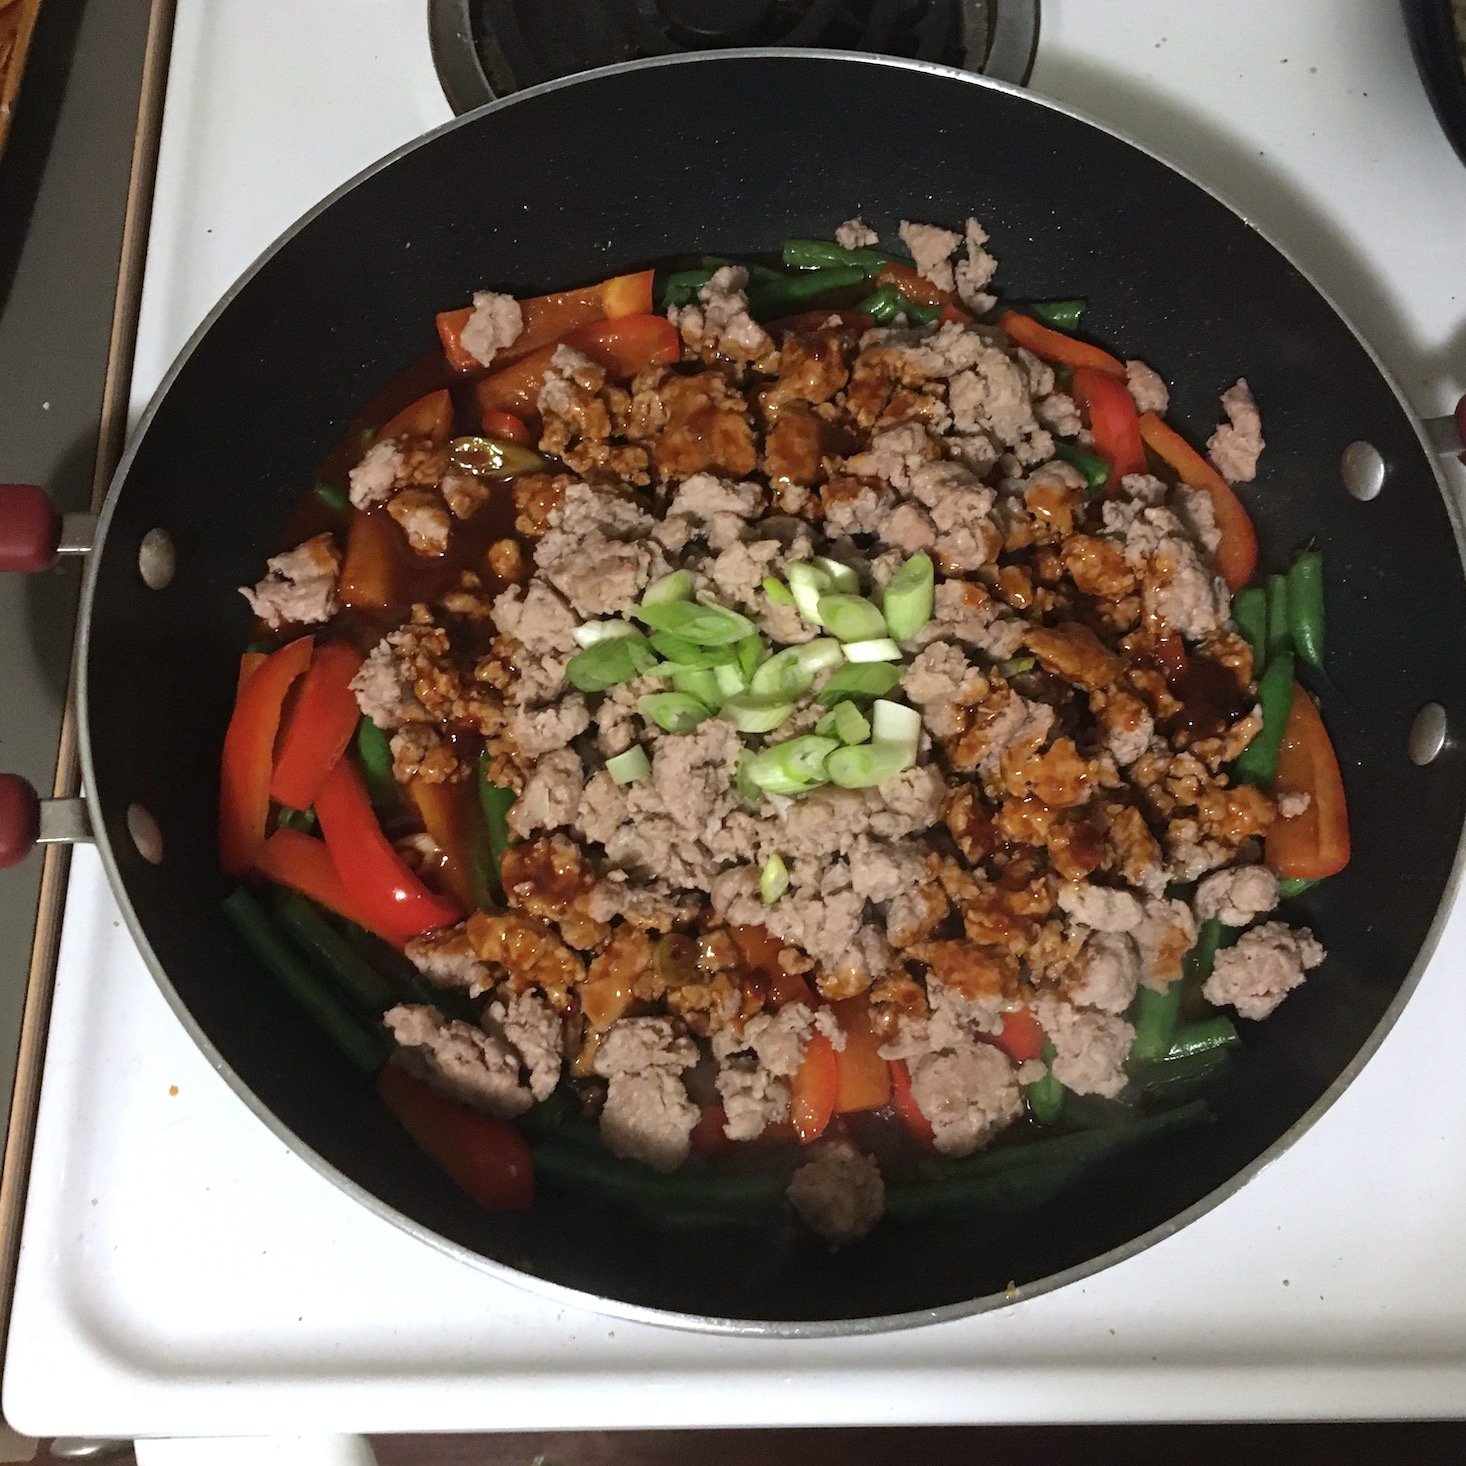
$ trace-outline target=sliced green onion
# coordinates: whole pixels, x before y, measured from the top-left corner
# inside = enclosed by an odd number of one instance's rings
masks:
[[[749,682],[749,691],[757,697],[794,699],[806,692],[812,683],[814,673],[806,671],[798,654],[801,648],[789,647],[777,653],[756,668]]]
[[[864,598],[849,594],[833,593],[820,596],[817,605],[820,621],[843,642],[863,642],[884,636],[887,631],[886,621],[879,608]]]
[[[711,715],[709,709],[697,699],[685,693],[675,692],[648,693],[639,698],[637,706],[641,713],[669,733],[682,734],[690,732]]]
[[[606,770],[617,785],[625,785],[646,778],[650,772],[650,762],[643,748],[639,745],[633,745],[622,753],[609,758],[606,763]]]
[[[666,632],[702,647],[723,647],[732,645],[755,632],[754,625],[747,617],[722,607],[686,601],[672,601],[660,604],[642,605],[632,614],[656,631]]]
[[[315,487],[314,492],[319,501],[336,513],[346,513],[352,508],[347,492],[338,484],[322,483]]]
[[[1085,478],[1088,489],[1092,494],[1105,487],[1111,476],[1111,466],[1106,460],[1097,454],[1075,443],[1057,441],[1054,448],[1055,456],[1081,472]]]
[[[999,675],[1006,679],[1031,671],[1036,664],[1035,657],[1025,655],[1008,659],[996,664],[993,670]]]
[[[724,699],[742,694],[749,690],[749,680],[744,674],[741,666],[735,663],[728,663],[712,669],[720,698]]]
[[[771,904],[784,894],[790,884],[789,873],[785,862],[776,852],[766,860],[761,872],[759,886],[761,898],[765,904]]]
[[[847,661],[858,664],[863,663],[890,662],[898,661],[902,655],[900,647],[895,641],[888,638],[873,639],[846,643],[843,649]]]
[[[683,668],[710,668],[733,661],[737,653],[730,647],[701,647],[682,637],[663,632],[655,632],[649,639],[651,646],[667,661]]]
[[[913,762],[918,748],[921,729],[921,716],[916,710],[906,705],[879,698],[872,706],[871,719],[874,740],[878,743],[890,742],[906,748]]]
[[[754,756],[746,748],[741,754],[734,784],[736,792],[748,803],[757,804],[763,796],[763,790],[750,779],[748,772],[749,766]]]
[[[818,608],[820,597],[831,590],[828,574],[811,563],[800,562],[789,566],[786,571],[786,577],[792,595],[799,612],[806,621],[817,626],[822,624]]]
[[[690,600],[693,586],[692,578],[689,572],[681,569],[664,576],[650,584],[643,593],[641,602],[643,606],[665,604],[671,602]]]
[[[795,606],[795,599],[789,587],[772,575],[763,579],[762,588],[765,595],[771,603],[782,606]]]
[[[844,660],[844,652],[838,641],[830,637],[819,637],[791,649],[801,669],[811,677],[841,666]]]
[[[905,749],[893,743],[871,743],[840,749],[829,756],[827,767],[828,776],[834,783],[846,788],[861,788],[872,787],[886,781],[910,766]]]
[[[899,684],[902,675],[900,669],[887,663],[877,662],[842,667],[831,676],[817,694],[817,700],[825,706],[834,706],[846,700],[881,697]]]
[[[635,636],[640,637],[641,633],[627,621],[620,619],[605,620],[588,622],[574,629],[572,635],[578,646],[587,648],[600,642],[618,637]]]
[[[931,618],[934,599],[934,566],[929,556],[922,551],[909,557],[888,582],[882,600],[885,620],[892,638],[898,641],[907,641],[916,635]]]
[[[741,640],[735,648],[737,663],[746,681],[751,679],[756,669],[766,657],[766,646],[757,634]]]
[[[828,576],[831,590],[838,593],[858,594],[860,589],[859,577],[855,570],[841,562],[825,556],[813,556],[810,563]]]
[[[844,701],[839,703],[823,716],[816,725],[815,732],[822,736],[837,738],[844,745],[854,745],[866,742],[871,737],[871,724],[852,701]]]
[[[750,694],[737,694],[726,698],[720,710],[720,716],[733,723],[740,733],[759,734],[770,732],[782,725],[793,711],[794,706],[792,702],[758,697]]]
[[[802,735],[765,749],[749,758],[745,766],[745,778],[763,793],[791,796],[806,792],[828,782],[825,761],[838,746],[835,740],[815,735]]]
[[[716,710],[723,700],[723,695],[718,685],[714,669],[709,668],[675,669],[670,676],[671,685],[676,691],[693,697],[709,708]]]
[[[449,462],[468,473],[488,477],[506,477],[537,472],[548,466],[548,460],[532,449],[505,439],[476,436],[456,438],[449,445]]]
[[[580,691],[597,692],[634,679],[655,664],[657,657],[643,636],[639,634],[617,636],[597,642],[578,653],[566,666],[566,678]]]

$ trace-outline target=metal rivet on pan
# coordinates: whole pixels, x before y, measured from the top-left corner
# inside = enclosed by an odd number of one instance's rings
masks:
[[[140,544],[138,558],[139,569],[143,580],[150,589],[161,590],[171,582],[176,570],[176,553],[170,536],[165,529],[155,528],[146,533]]]
[[[1384,486],[1385,468],[1382,456],[1373,445],[1365,441],[1355,441],[1345,449],[1341,459],[1341,473],[1344,485],[1351,495],[1361,501],[1373,500]]]
[[[1408,741],[1408,750],[1411,761],[1420,766],[1428,765],[1439,755],[1445,746],[1448,730],[1445,710],[1440,704],[1433,702],[1423,705],[1412,724]]]
[[[127,808],[126,817],[128,831],[139,854],[148,862],[155,865],[160,864],[163,858],[163,836],[158,823],[148,810],[139,804],[133,803]]]

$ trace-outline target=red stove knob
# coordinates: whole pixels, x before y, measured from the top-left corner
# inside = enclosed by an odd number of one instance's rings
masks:
[[[20,776],[0,773],[0,868],[7,868],[22,861],[35,846],[40,832],[40,800],[34,787]]]
[[[0,571],[28,573],[48,569],[57,558],[61,529],[61,518],[45,492],[33,484],[0,484]]]

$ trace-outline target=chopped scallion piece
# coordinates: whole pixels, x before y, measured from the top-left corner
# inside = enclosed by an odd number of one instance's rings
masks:
[[[815,730],[818,735],[837,738],[844,745],[854,745],[866,742],[871,737],[871,724],[852,701],[842,701],[835,706],[817,722]]]
[[[877,662],[860,665],[847,665],[834,672],[817,694],[817,700],[826,706],[834,706],[846,700],[881,697],[898,685],[901,679],[901,670],[887,663]]]
[[[761,637],[754,635],[741,640],[736,647],[737,663],[746,681],[752,678],[756,669],[765,658],[766,649]]]
[[[587,648],[602,641],[619,637],[635,636],[640,637],[641,633],[627,621],[619,619],[611,619],[588,622],[575,628],[572,634],[578,646]]]
[[[833,592],[845,594],[858,594],[860,589],[859,576],[855,570],[839,561],[823,556],[813,556],[810,563],[828,576],[830,588]]]
[[[818,607],[820,597],[832,589],[827,573],[810,563],[801,562],[788,566],[786,576],[792,596],[802,617],[812,625],[822,625]]]
[[[885,589],[882,602],[886,621],[891,637],[902,642],[909,640],[927,624],[931,617],[934,598],[934,568],[930,557],[922,551],[909,557],[892,577]]]
[[[790,882],[788,869],[783,859],[776,853],[768,857],[761,872],[759,885],[761,898],[765,904],[771,904],[779,899],[788,888]]]
[[[895,641],[888,638],[873,639],[846,643],[844,647],[844,653],[847,660],[852,663],[894,662],[901,658],[901,649]]]
[[[1034,657],[1025,655],[1011,658],[998,663],[994,669],[997,674],[1005,678],[1010,678],[1031,671],[1036,664]]]
[[[669,733],[681,734],[690,732],[711,715],[709,708],[688,693],[674,692],[648,693],[638,699],[638,708],[641,713]]]
[[[624,785],[643,779],[650,774],[650,763],[644,749],[639,745],[634,745],[622,753],[608,759],[606,763],[607,771],[618,785]]]
[[[910,766],[903,747],[890,743],[872,743],[840,749],[829,756],[827,770],[829,777],[834,783],[846,788],[861,788],[872,787],[886,781]]]
[[[788,586],[773,576],[769,576],[762,581],[762,588],[765,595],[771,603],[783,606],[795,606],[795,599]]]
[[[712,669],[720,698],[724,699],[742,694],[749,690],[749,680],[744,674],[741,666],[736,663],[729,663]]]
[[[736,660],[736,653],[731,647],[701,647],[682,637],[663,632],[655,632],[649,639],[651,646],[666,660],[684,668],[709,668]]]
[[[754,623],[740,613],[718,606],[678,600],[657,604],[642,604],[633,614],[655,631],[669,633],[704,648],[730,646],[755,633]]]
[[[842,642],[863,642],[886,636],[887,623],[879,608],[870,601],[856,595],[832,593],[820,596],[817,607],[821,622]]]
[[[877,742],[889,742],[907,747],[913,760],[919,744],[921,728],[921,717],[917,711],[909,706],[884,699],[878,699],[872,706],[871,715],[872,737]]]
[[[347,492],[340,485],[327,483],[317,484],[314,491],[317,498],[335,513],[347,513],[352,507]]]
[[[660,578],[647,587],[642,597],[642,606],[667,604],[673,602],[690,600],[693,586],[691,574],[684,570],[678,570]]]
[[[749,765],[754,755],[745,749],[741,754],[735,780],[735,791],[748,803],[757,804],[762,797],[763,790],[749,778],[748,771]]]
[[[794,706],[793,702],[763,698],[749,694],[737,694],[725,699],[719,714],[732,722],[740,733],[757,734],[771,732],[783,724],[792,712]]]
[[[581,651],[566,666],[566,676],[572,685],[581,691],[598,692],[634,679],[656,663],[657,656],[644,637],[636,633],[630,636],[616,636],[599,641]]]
[[[827,758],[838,746],[834,739],[812,735],[803,735],[772,746],[750,757],[745,766],[745,778],[764,793],[790,796],[802,794],[829,781],[824,765]]]
[[[723,699],[714,670],[710,668],[674,669],[670,677],[673,689],[695,698],[706,707],[716,710]]]

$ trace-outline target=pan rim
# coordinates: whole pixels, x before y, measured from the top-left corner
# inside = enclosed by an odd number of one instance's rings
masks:
[[[384,155],[317,202],[263,250],[220,297],[175,357],[133,429],[102,506],[80,596],[76,650],[80,769],[100,858],[129,933],[169,1007],[206,1060],[257,1119],[313,1170],[379,1217],[440,1252],[554,1303],[636,1323],[724,1337],[815,1339],[860,1337],[955,1321],[1014,1305],[1095,1275],[1151,1248],[1220,1205],[1294,1145],[1347,1089],[1384,1042],[1433,957],[1466,875],[1466,823],[1462,830],[1437,910],[1399,990],[1356,1054],[1309,1109],[1248,1164],[1179,1213],[1100,1255],[1032,1282],[956,1303],[892,1314],[834,1320],[767,1320],[701,1315],[634,1304],[531,1275],[445,1237],[386,1203],[337,1168],[278,1118],[226,1061],[178,994],[136,915],[101,812],[87,711],[90,700],[90,637],[97,582],[113,515],[134,459],[161,405],[208,331],[267,263],[327,209],[368,179],[430,142],[489,114],[592,80],[655,68],[758,60],[823,61],[897,69],[997,91],[1079,122],[1118,140],[1171,171],[1233,214],[1301,277],[1352,335],[1406,415],[1447,510],[1458,558],[1466,575],[1466,508],[1448,486],[1415,411],[1393,375],[1336,301],[1295,258],[1226,196],[1152,149],[1079,109],[1007,83],[942,64],[838,50],[772,47],[742,48],[623,62],[543,83],[446,121]]]

